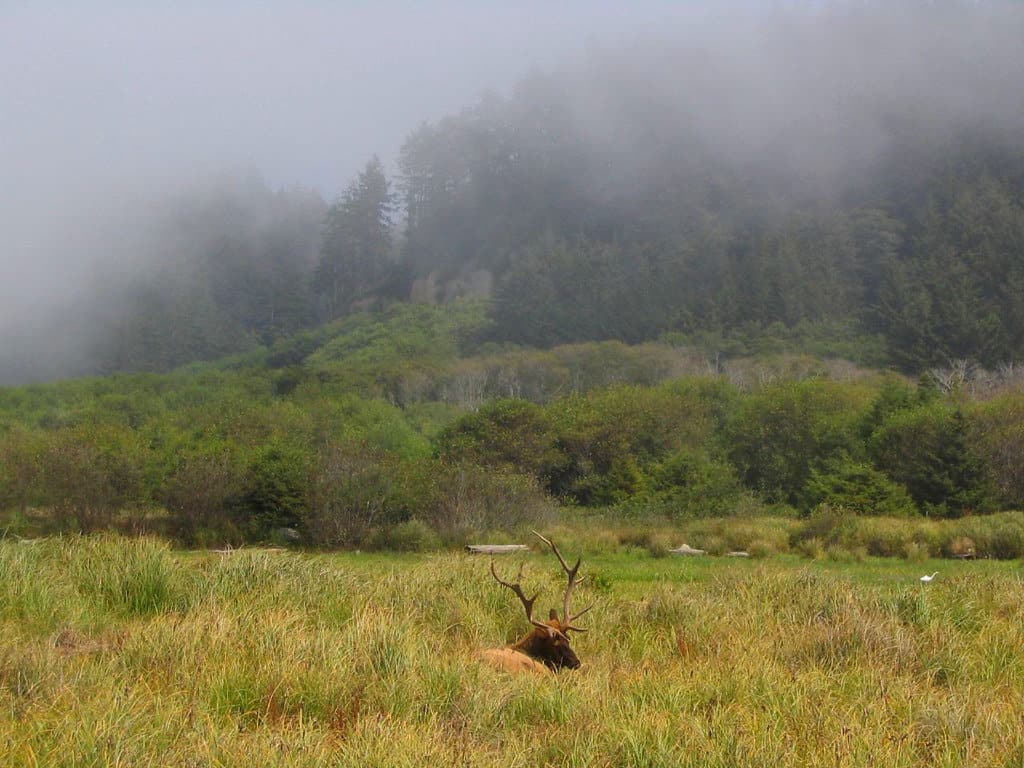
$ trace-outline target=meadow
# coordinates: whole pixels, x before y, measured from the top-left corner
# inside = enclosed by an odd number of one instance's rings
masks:
[[[101,536],[0,541],[0,748],[5,766],[837,766],[999,766],[1024,763],[1021,703],[1024,699],[1024,594],[1019,561],[813,560],[787,554],[760,558],[656,557],[641,547],[595,548],[566,537],[561,546],[568,558],[582,553],[589,578],[574,597],[575,605],[595,604],[582,622],[590,631],[573,637],[582,668],[549,676],[514,676],[484,667],[475,651],[513,641],[527,629],[521,605],[488,574],[488,558],[452,551],[427,554],[315,554],[282,550],[180,551],[157,539]],[[525,561],[524,587],[543,590],[537,607],[559,606],[565,578],[553,558],[538,548],[527,556],[498,559],[505,572]],[[936,569],[940,576],[925,586],[917,578]]]

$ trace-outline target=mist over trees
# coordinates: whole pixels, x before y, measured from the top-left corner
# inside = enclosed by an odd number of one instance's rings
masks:
[[[1008,73],[1024,74],[1020,60],[985,23],[954,30],[954,15],[914,16],[922,24],[912,30],[904,13],[892,11],[893,29],[862,25],[865,18],[837,13],[770,30],[719,57],[695,44],[593,52],[576,70],[528,77],[507,100],[493,95],[461,113],[418,129],[403,146],[400,164],[408,211],[404,253],[413,274],[433,270],[450,279],[476,268],[494,272],[493,338],[539,345],[606,338],[635,342],[669,332],[693,333],[807,324],[850,327],[884,337],[891,362],[910,371],[964,357],[990,364],[1021,357],[1020,308],[1023,260],[1024,119]]]
[[[525,75],[509,94],[488,94],[460,112],[411,129],[391,172],[374,156],[337,200],[325,202],[317,193],[274,189],[256,176],[241,174],[181,193],[146,216],[131,242],[135,255],[106,262],[60,315],[18,325],[35,331],[6,335],[0,355],[0,381],[20,381],[72,374],[164,369],[256,348],[379,302],[409,299],[439,301],[475,294],[488,299],[488,322],[478,339],[544,347],[591,340],[714,339],[801,330],[866,339],[865,348],[884,349],[882,362],[911,372],[965,358],[990,366],[1024,357],[1024,118],[1018,90],[1024,79],[1024,13],[1013,7],[975,4],[951,7],[833,8],[744,16],[700,24],[678,38],[593,46],[569,65]]]

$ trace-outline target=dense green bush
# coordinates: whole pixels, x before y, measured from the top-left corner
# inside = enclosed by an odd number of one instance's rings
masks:
[[[116,426],[84,424],[76,427],[58,430],[50,434],[39,457],[39,494],[36,500],[50,507],[54,512],[53,522],[60,528],[88,532],[109,529],[120,523],[137,521],[151,503],[154,486],[154,454],[136,430]]]
[[[906,489],[891,480],[869,464],[836,458],[819,468],[813,468],[803,491],[803,508],[812,509],[822,502],[857,514],[896,517],[915,514],[917,510]]]
[[[809,380],[776,384],[741,401],[727,425],[726,434],[729,455],[746,486],[764,495],[767,500],[797,504],[813,470],[831,459],[847,455],[856,457],[862,450],[857,435],[857,427],[871,394],[860,387],[839,384],[825,380]]]
[[[430,489],[434,495],[423,516],[446,541],[463,541],[468,537],[491,531],[512,530],[527,525],[534,526],[543,525],[555,517],[555,505],[533,478],[512,472],[488,470],[472,465],[435,465],[430,467],[431,475]]]
[[[992,496],[979,454],[970,444],[965,417],[961,409],[940,400],[893,414],[873,432],[868,444],[875,466],[906,488],[914,500],[926,513],[939,516],[957,516],[965,513],[990,511],[993,507]]]
[[[448,545],[483,533],[498,536],[553,520],[575,506],[641,527],[798,512],[811,517],[793,545],[824,553],[842,550],[897,556],[964,553],[1008,557],[1021,550],[1017,523],[969,514],[1016,507],[1024,500],[1024,400],[1010,377],[987,402],[963,388],[944,394],[931,376],[922,383],[851,370],[847,363],[784,355],[758,360],[699,360],[676,346],[591,343],[540,351],[487,345],[485,354],[463,358],[482,314],[477,308],[396,308],[349,318],[289,344],[163,375],[125,375],[0,390],[0,511],[3,527],[21,534],[57,530],[162,532],[188,547],[295,539],[315,547],[367,546],[370,541],[420,540],[425,526]],[[924,521],[907,517],[916,509],[933,517],[964,517],[961,529],[924,528]],[[785,551],[790,542],[758,535],[760,552]],[[715,548],[733,544],[724,528],[706,536]],[[702,374],[670,379],[676,372],[700,368]],[[492,399],[499,390],[521,397]]]
[[[273,530],[284,527],[295,528],[302,524],[308,508],[305,491],[310,459],[305,452],[281,442],[272,442],[257,449],[243,472],[239,492],[229,503],[234,521],[245,533],[250,540],[260,540],[268,538]]]
[[[474,413],[464,416],[443,430],[437,439],[438,453],[441,459],[456,464],[470,463],[485,467],[510,470],[531,475],[547,487],[566,471],[570,459],[558,445],[558,436],[551,416],[541,407],[523,400],[502,399],[489,403]]]
[[[628,504],[629,508],[642,507],[651,513],[674,519],[732,516],[740,509],[745,492],[732,465],[699,449],[681,448],[653,466],[649,472],[646,483],[647,489]]]
[[[20,425],[15,425],[4,432],[0,432],[0,509],[13,509],[23,516],[28,506],[39,493],[39,483],[41,471],[41,458],[45,443],[43,434]]]
[[[973,408],[969,426],[971,444],[979,456],[987,476],[1002,508],[1017,509],[1024,508],[1024,415],[1024,392],[1012,392]]]

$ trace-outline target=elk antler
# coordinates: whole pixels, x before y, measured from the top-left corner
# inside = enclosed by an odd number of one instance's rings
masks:
[[[554,543],[549,539],[534,530],[533,533],[550,547],[558,559],[568,577],[568,582],[563,601],[562,627],[564,631],[572,630],[581,632],[587,630],[572,625],[573,622],[593,608],[593,604],[573,616],[570,612],[570,601],[572,592],[575,586],[584,580],[576,577],[581,563],[581,559],[577,559],[574,566],[570,568]]]
[[[534,619],[532,615],[533,605],[539,593],[535,594],[532,598],[527,598],[522,589],[521,584],[523,567],[521,564],[518,572],[516,584],[510,583],[503,580],[498,576],[492,559],[490,566],[491,574],[497,582],[513,591],[518,597],[525,608],[527,620],[533,625],[550,633],[556,633],[559,631],[549,625]]]

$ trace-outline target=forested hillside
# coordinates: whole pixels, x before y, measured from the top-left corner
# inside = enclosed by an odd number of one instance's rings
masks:
[[[312,546],[426,546],[545,521],[564,512],[676,523],[724,516],[805,518],[806,528],[774,546],[828,547],[881,517],[946,519],[947,527],[894,525],[867,552],[1024,555],[1024,403],[1024,118],[1019,99],[1024,14],[973,5],[936,12],[834,10],[785,16],[706,38],[599,47],[410,132],[392,169],[376,156],[329,202],[314,190],[276,189],[256,173],[231,173],[138,197],[105,226],[81,226],[83,251],[108,251],[61,312],[23,318],[27,334],[0,327],[0,381],[23,384],[0,388],[0,513],[9,530],[158,530],[186,544],[263,541],[286,533]]]
[[[1024,556],[1024,519],[1018,511],[1024,504],[1024,399],[1020,370],[936,369],[917,382],[836,361],[789,355],[714,361],[685,346],[591,342],[543,349],[478,347],[471,341],[486,324],[485,305],[461,301],[440,307],[398,305],[384,312],[362,312],[263,349],[166,374],[133,374],[0,389],[0,517],[5,535],[65,531],[159,532],[189,546],[288,539],[319,547],[429,548],[549,523],[564,516],[601,514],[618,524],[677,526],[711,519],[765,517],[806,518],[805,528],[788,525],[769,548],[847,546],[882,555],[975,553],[1000,557]]]
[[[486,318],[474,339],[540,347],[595,340],[687,342],[721,358],[750,351],[767,338],[840,351],[846,358],[914,373],[962,359],[991,368],[1024,358],[1024,115],[1018,107],[1022,65],[1006,53],[1024,36],[1020,14],[974,5],[939,13],[908,10],[806,13],[752,29],[740,24],[730,39],[596,47],[558,68],[530,73],[507,95],[489,94],[460,112],[412,129],[392,168],[372,157],[339,198],[325,203],[315,191],[275,190],[257,176],[244,175],[183,189],[151,210],[131,241],[132,254],[97,270],[96,278],[58,318],[43,319],[34,334],[6,340],[0,353],[0,381],[20,381],[73,374],[170,369],[180,364],[259,348],[359,309],[394,302],[444,302],[466,295],[486,300]]]

